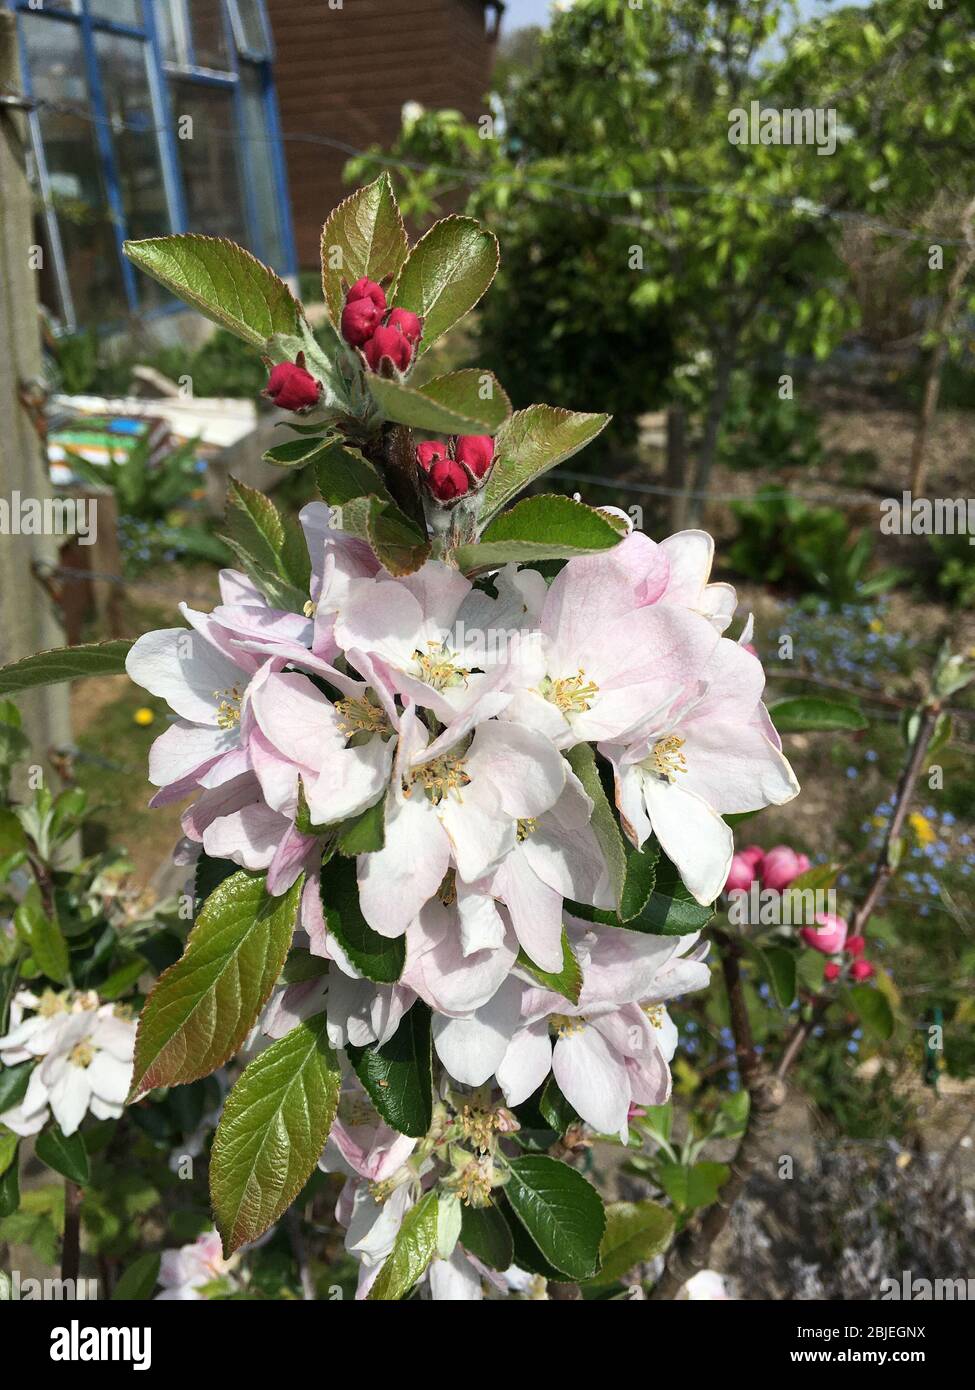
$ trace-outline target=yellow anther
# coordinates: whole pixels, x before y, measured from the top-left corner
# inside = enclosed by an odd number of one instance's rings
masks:
[[[599,688],[597,684],[591,681],[586,681],[584,668],[579,668],[577,675],[556,680],[546,679],[540,688],[540,693],[566,715],[587,712],[591,707],[594,697],[598,694]]]
[[[676,735],[668,735],[655,743],[649,756],[643,764],[649,771],[656,774],[673,783],[679,773],[684,773],[688,770],[686,759],[681,750],[685,743],[684,739]]]
[[[228,690],[217,690],[213,692],[215,698],[219,700],[217,711],[217,726],[227,731],[239,725],[241,715],[240,706],[243,694],[238,685]]]
[[[336,702],[335,709],[340,714],[339,731],[349,737],[360,732],[388,734],[391,730],[385,711],[379,705],[372,702],[367,695],[360,699],[348,698]]]
[[[420,679],[439,691],[466,683],[472,671],[458,665],[454,654],[447,647],[445,642],[429,641],[427,645],[428,651],[424,652],[418,649],[414,651],[413,658],[417,665]]]

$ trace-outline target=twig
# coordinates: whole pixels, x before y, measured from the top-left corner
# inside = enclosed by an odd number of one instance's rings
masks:
[[[80,1273],[80,1241],[82,1189],[76,1182],[66,1178],[65,1185],[65,1202],[62,1247],[61,1274],[62,1280],[70,1279],[76,1283]]]
[[[296,1207],[292,1206],[287,1212],[284,1219],[293,1255],[297,1264],[303,1301],[316,1301],[316,1290],[309,1266],[306,1247],[302,1231],[300,1217]]]
[[[654,1301],[674,1299],[687,1280],[706,1266],[714,1243],[724,1230],[733,1207],[758,1164],[774,1118],[787,1096],[786,1080],[831,1000],[825,996],[817,997],[790,1034],[774,1072],[770,1072],[755,1048],[740,972],[741,942],[722,930],[712,930],[720,957],[728,1001],[731,1027],[742,1079],[749,1093],[750,1105],[746,1126],[730,1168],[730,1174],[716,1200],[696,1227],[688,1227],[671,1247],[663,1272],[649,1296]],[[862,934],[897,864],[893,846],[900,835],[941,709],[939,701],[929,700],[922,708],[919,725],[895,793],[896,803],[864,901],[855,919],[854,934]]]

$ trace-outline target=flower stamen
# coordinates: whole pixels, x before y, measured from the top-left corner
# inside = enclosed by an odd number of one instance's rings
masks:
[[[404,785],[404,794],[409,796],[413,785],[420,785],[428,798],[434,805],[438,805],[447,797],[453,795],[459,802],[463,800],[461,789],[469,784],[471,779],[464,769],[463,755],[456,753],[447,753],[415,768],[409,774],[408,785]]]
[[[565,715],[585,713],[591,708],[593,700],[598,693],[600,687],[594,682],[585,680],[585,670],[580,667],[576,675],[555,680],[548,678],[543,682],[540,691],[544,698],[554,704]]]
[[[229,690],[217,690],[213,692],[215,698],[219,700],[217,711],[217,726],[224,730],[229,730],[239,725],[241,714],[240,705],[243,697],[243,693],[237,684]]]
[[[379,705],[373,703],[366,694],[361,699],[347,698],[336,702],[335,708],[341,717],[337,727],[339,731],[349,737],[361,732],[386,734],[392,732],[385,712]]]
[[[472,671],[457,664],[455,654],[449,650],[446,643],[433,640],[427,643],[428,652],[416,649],[412,656],[419,669],[420,678],[434,689],[440,691],[466,683]]]
[[[644,765],[651,772],[672,783],[676,780],[677,774],[688,772],[687,761],[681,750],[686,741],[681,737],[671,734],[660,739],[655,743]]]

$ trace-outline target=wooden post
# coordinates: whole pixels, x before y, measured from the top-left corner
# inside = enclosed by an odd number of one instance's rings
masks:
[[[0,422],[0,498],[6,499],[13,524],[13,495],[43,501],[52,497],[46,459],[40,439],[20,398],[20,385],[41,378],[41,355],[36,276],[28,261],[33,240],[32,199],[25,168],[26,123],[22,113],[6,105],[0,108]],[[63,635],[56,618],[52,599],[35,575],[34,564],[58,564],[58,537],[16,534],[12,523],[0,537],[0,665],[63,643]],[[33,690],[18,699],[34,762],[50,769],[48,751],[71,745],[67,684]],[[0,8],[0,90],[21,91],[14,14]]]

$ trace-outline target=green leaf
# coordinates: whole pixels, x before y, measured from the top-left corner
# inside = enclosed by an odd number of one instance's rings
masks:
[[[823,731],[843,731],[856,732],[868,728],[868,722],[859,707],[849,702],[840,702],[819,697],[803,697],[786,698],[771,706],[769,711],[779,733]]]
[[[334,436],[321,436],[307,437],[302,436],[271,446],[262,456],[263,460],[280,467],[298,469],[314,463],[325,453],[334,447]]]
[[[637,916],[624,924],[629,928],[664,935],[682,935],[702,930],[714,916],[713,906],[703,906],[696,901],[684,885],[676,868],[668,858],[660,854],[653,891],[645,906]]]
[[[619,918],[625,922],[639,915],[646,907],[655,885],[656,869],[661,849],[655,838],[650,838],[640,850],[629,849],[627,853],[625,879],[620,897]]]
[[[0,1114],[20,1103],[26,1093],[30,1076],[36,1061],[32,1059],[13,1066],[5,1067],[0,1065]]]
[[[198,856],[194,876],[194,914],[198,913],[211,894],[219,885],[238,871],[237,867],[232,861],[214,858],[203,852]]]
[[[763,972],[770,982],[777,1002],[781,1008],[789,1008],[796,996],[796,957],[793,952],[782,946],[772,946],[758,949],[758,955],[763,966]]]
[[[141,1013],[137,1035],[131,1100],[157,1087],[194,1081],[214,1071],[239,1049],[267,999],[284,965],[294,930],[302,884],[300,878],[284,896],[272,897],[266,893],[265,877],[239,870],[218,886],[208,898],[191,931],[183,956],[159,978]]]
[[[339,325],[345,300],[344,281],[347,288],[364,276],[378,282],[396,275],[408,254],[409,244],[388,175],[385,171],[372,183],[358,190],[336,207],[327,218],[322,231],[321,244],[323,293],[330,317],[335,325]]]
[[[209,1167],[211,1196],[226,1255],[259,1236],[284,1213],[306,1183],[324,1147],[337,1108],[341,1077],[335,1056],[328,1043],[325,1013],[303,1022],[251,1061],[227,1097],[213,1143]]]
[[[492,283],[498,267],[499,251],[497,239],[472,218],[451,215],[433,225],[413,248],[399,274],[392,300],[397,306],[418,314],[424,321],[419,351],[424,352],[476,304]]]
[[[614,900],[619,903],[623,894],[627,871],[626,847],[615,816],[603,789],[593,748],[589,744],[581,743],[568,751],[566,756],[573,771],[594,804],[590,823],[606,863]]]
[[[545,495],[525,499],[495,518],[487,527],[476,544],[461,546],[456,553],[457,564],[464,571],[488,567],[493,568],[512,562],[526,562],[549,559],[569,559],[577,556],[597,553],[611,548],[620,542],[622,535],[616,524],[597,510],[564,496]]]
[[[538,1103],[540,1114],[558,1136],[562,1137],[571,1126],[578,1123],[581,1118],[562,1092],[554,1076],[550,1074],[542,1088]]]
[[[894,1018],[889,1001],[882,991],[868,984],[858,984],[849,988],[847,995],[850,1004],[866,1030],[875,1038],[881,1041],[888,1041],[894,1030]]]
[[[212,320],[255,347],[261,347],[276,333],[294,333],[301,309],[285,282],[248,252],[227,239],[192,234],[124,242],[123,251],[134,264]]]
[[[151,1298],[159,1279],[161,1256],[160,1252],[146,1252],[135,1259],[124,1271],[113,1289],[111,1296],[111,1301],[147,1301]]]
[[[6,1173],[16,1158],[19,1140],[19,1136],[0,1125],[0,1175]]]
[[[321,894],[322,908],[327,926],[358,971],[368,979],[384,984],[394,984],[401,976],[406,961],[406,937],[387,938],[374,931],[365,920],[360,909],[355,862],[347,857],[332,858],[323,868],[321,875]]]
[[[625,1277],[636,1265],[646,1263],[666,1251],[673,1237],[675,1226],[674,1213],[658,1203],[644,1199],[638,1202],[616,1202],[606,1206],[606,1227],[600,1247],[601,1268],[594,1281],[601,1284],[625,1281]]]
[[[125,961],[98,985],[98,996],[105,1001],[115,1001],[129,990],[150,967],[149,962],[139,954]]]
[[[392,1249],[367,1296],[368,1300],[391,1301],[403,1298],[423,1275],[436,1252],[438,1193],[430,1190],[406,1213]]]
[[[504,1217],[494,1202],[490,1202],[486,1207],[463,1206],[460,1242],[466,1251],[474,1256],[490,1269],[501,1271],[508,1269],[513,1261],[513,1247],[512,1234]]]
[[[659,1172],[661,1186],[677,1207],[683,1210],[709,1206],[716,1201],[721,1188],[730,1176],[730,1170],[726,1164],[704,1161],[687,1168],[679,1163],[668,1163],[661,1165]]]
[[[108,641],[40,652],[0,668],[0,695],[19,692],[32,688],[94,675],[125,674],[125,657],[134,643],[128,639],[116,639]]]
[[[251,558],[263,573],[279,576],[292,591],[291,601],[300,610],[307,596],[310,577],[310,563],[305,542],[299,531],[296,537],[290,534],[288,524],[271,500],[261,492],[231,477],[228,490],[226,520],[230,538],[238,549]]]
[[[582,984],[582,971],[572,951],[564,926],[562,932],[562,942],[563,964],[558,972],[545,971],[534,963],[523,949],[519,949],[516,964],[531,975],[542,987],[558,993],[574,1004],[578,1002]]]
[[[366,520],[366,537],[378,559],[391,574],[400,577],[413,573],[420,569],[430,554],[431,546],[428,537],[420,532],[415,524],[396,506],[376,498],[370,498]]]
[[[55,1123],[38,1135],[35,1145],[35,1153],[48,1167],[81,1186],[86,1186],[90,1178],[90,1166],[85,1141],[80,1131],[66,1137]]]
[[[361,854],[379,852],[385,845],[385,797],[363,812],[343,823],[337,834],[336,847],[340,854],[353,858]]]
[[[19,1163],[15,1160],[0,1176],[0,1218],[7,1218],[17,1211],[20,1203],[19,1170]]]
[[[504,1194],[505,1188],[495,1193],[495,1201],[508,1226],[512,1241],[514,1253],[513,1263],[522,1269],[555,1282],[566,1282],[566,1277],[564,1272],[554,1267],[546,1260],[523,1224],[516,1216]]]
[[[349,1061],[383,1119],[393,1128],[410,1137],[422,1137],[429,1131],[433,1112],[431,1045],[431,1015],[428,1007],[418,1000],[408,1010],[393,1037],[380,1047],[373,1045],[360,1048],[350,1045],[345,1048]]]
[[[531,1154],[511,1160],[509,1180],[504,1189],[508,1202],[546,1261],[572,1280],[591,1278],[598,1271],[600,1246],[605,1226],[603,1204],[597,1192],[579,1172],[550,1157]]]
[[[28,946],[39,969],[50,979],[62,985],[70,983],[71,978],[69,953],[67,943],[58,923],[47,916],[40,904],[39,896],[35,887],[18,906],[14,914],[14,923],[18,934]]]
[[[487,521],[535,478],[579,451],[598,435],[611,419],[610,415],[577,413],[542,404],[535,404],[514,413],[498,432],[496,443],[496,460],[483,495],[482,518]]]
[[[417,388],[370,373],[367,380],[369,390],[381,412],[389,420],[416,428],[444,434],[472,434],[493,435],[511,413],[510,400],[492,373],[475,368],[470,368],[432,379]]]
[[[331,506],[342,506],[356,498],[373,496],[387,500],[392,500],[384,482],[376,468],[360,452],[342,444],[333,443],[318,459],[316,465],[316,483],[323,500]]]

